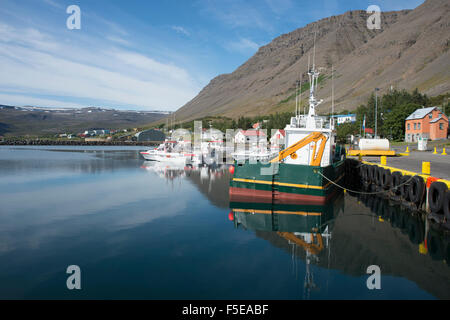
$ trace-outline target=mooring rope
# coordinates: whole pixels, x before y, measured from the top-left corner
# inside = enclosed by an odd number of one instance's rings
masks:
[[[318,171],[316,171],[316,172],[328,181],[338,187],[346,191],[359,194],[373,195],[377,194],[386,193],[390,191],[391,190],[385,190],[374,192],[365,192],[352,190],[342,186],[333,181]],[[399,186],[394,187],[394,189],[397,189],[404,185],[408,184],[414,177],[419,176],[417,175],[413,175],[415,176],[411,176],[408,180],[403,183],[398,185]]]

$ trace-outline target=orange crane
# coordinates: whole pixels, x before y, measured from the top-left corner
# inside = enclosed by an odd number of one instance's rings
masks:
[[[312,133],[285,149],[279,152],[278,156],[270,161],[271,163],[283,161],[286,158],[290,156],[292,159],[296,159],[297,157],[296,151],[313,142],[314,142],[313,157],[310,164],[312,166],[320,166],[325,147],[326,142],[328,138],[320,132],[312,132]],[[320,140],[320,145],[317,154],[316,153],[317,148],[317,144]]]

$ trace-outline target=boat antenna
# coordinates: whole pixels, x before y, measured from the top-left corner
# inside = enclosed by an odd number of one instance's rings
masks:
[[[308,54],[308,69],[307,71],[309,74],[310,70],[310,51]]]
[[[332,116],[334,116],[334,73],[333,64],[332,67],[331,73],[332,79]]]
[[[300,91],[299,104],[299,108],[301,107],[302,91],[302,73],[300,73]],[[305,107],[304,109],[304,115],[305,113]]]
[[[315,70],[315,57],[316,45],[315,47],[316,39],[316,30],[314,34],[314,38],[313,53],[313,70]]]

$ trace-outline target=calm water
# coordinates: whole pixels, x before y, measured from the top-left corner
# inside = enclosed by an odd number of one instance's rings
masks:
[[[418,299],[450,298],[449,236],[414,213],[376,198],[357,198],[347,194],[339,197],[325,208],[319,222],[311,222],[317,233],[331,234],[310,247],[290,237],[307,238],[312,225],[301,216],[290,214],[274,215],[256,204],[228,203],[228,171],[204,168],[200,170],[175,169],[144,162],[137,152],[142,148],[108,147],[0,147],[0,299],[62,298],[67,299],[85,298],[202,299]],[[66,269],[70,264],[81,267],[82,290],[68,290],[66,286]],[[366,268],[377,264],[381,270],[381,290],[368,290]],[[282,208],[288,212],[312,211],[311,208]]]

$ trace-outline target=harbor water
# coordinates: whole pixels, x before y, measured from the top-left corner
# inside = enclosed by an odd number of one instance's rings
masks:
[[[255,203],[230,203],[228,193],[230,174],[226,167],[173,167],[143,160],[139,154],[142,147],[1,146],[0,151],[0,299],[450,299],[450,235],[417,212],[380,198],[341,193],[323,208],[286,207],[275,209]],[[81,290],[69,290],[66,284],[68,277],[67,266],[78,265],[81,271]],[[368,271],[369,266],[377,266],[380,271],[379,289],[370,287],[372,273]],[[326,234],[316,246],[302,240],[310,235]],[[320,212],[320,220],[307,222],[303,212]]]

